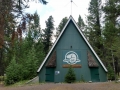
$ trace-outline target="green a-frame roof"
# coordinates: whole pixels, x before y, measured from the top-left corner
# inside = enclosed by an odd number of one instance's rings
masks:
[[[89,43],[80,29],[75,21],[71,15],[69,18],[69,19],[63,29],[55,42],[50,50],[42,63],[37,71],[37,72],[41,72],[40,71],[44,65],[49,56],[53,50],[55,46],[56,46],[59,41],[59,40],[66,29],[66,28],[71,20],[75,26],[79,32],[79,33],[83,38],[86,43],[95,56],[105,71],[107,72],[107,69],[106,68],[96,53],[92,47]]]

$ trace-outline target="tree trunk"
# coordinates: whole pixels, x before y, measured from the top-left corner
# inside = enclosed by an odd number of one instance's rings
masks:
[[[4,18],[5,14],[4,16],[4,12],[5,11],[1,10],[3,7],[2,2],[5,2],[2,0],[0,0],[0,11],[1,11],[0,14],[0,75],[3,75],[3,63],[2,65],[3,57],[2,59],[3,55],[3,48],[2,50],[4,43],[4,27],[5,23]]]

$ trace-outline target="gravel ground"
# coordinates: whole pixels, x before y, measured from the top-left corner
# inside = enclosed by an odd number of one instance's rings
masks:
[[[31,85],[17,86],[6,86],[8,87],[4,86],[0,86],[0,90],[120,90],[120,83],[108,82],[104,82],[106,83],[77,83],[71,84],[61,83],[63,84],[59,83],[55,84],[56,83],[51,83],[39,84],[35,85],[37,84]]]

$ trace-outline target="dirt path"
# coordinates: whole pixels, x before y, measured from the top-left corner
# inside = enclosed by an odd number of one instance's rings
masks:
[[[23,86],[11,87],[0,86],[0,90],[120,90],[120,83],[108,82],[110,83],[107,82],[105,83],[80,83],[72,84],[68,84],[62,83],[64,84],[56,83],[58,84],[50,83],[35,85],[27,85]]]

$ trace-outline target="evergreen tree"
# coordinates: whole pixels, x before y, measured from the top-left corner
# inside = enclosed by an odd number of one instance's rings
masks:
[[[46,5],[48,2],[45,0],[31,0],[33,1],[37,1],[41,3]],[[22,0],[18,0],[19,6],[20,8]],[[23,0],[26,2],[30,2],[30,0]]]
[[[67,16],[66,18],[65,16],[61,21],[57,28],[56,27],[56,31],[57,29],[55,37],[57,38],[64,27],[68,20]]]
[[[22,75],[20,73],[21,69],[22,69],[19,64],[16,63],[15,57],[14,56],[6,70],[6,77],[5,82],[7,85],[16,83],[17,82],[21,80],[22,80]]]
[[[108,64],[108,80],[113,80],[114,78],[114,70],[110,64]]]
[[[26,22],[25,17],[23,13],[23,10],[27,8],[28,6],[28,2],[31,0],[0,0],[0,75],[3,75],[5,70],[9,63],[13,54],[11,54],[13,49],[12,49],[14,45],[13,42],[15,42],[15,38],[17,38],[21,40],[22,38],[22,32],[25,31]],[[39,2],[43,4],[47,4],[46,0],[38,0]],[[37,0],[33,0],[35,1]]]
[[[12,5],[15,4],[15,1],[11,0],[0,0],[0,75],[3,75],[4,73],[5,68],[4,63],[4,51],[8,49],[9,44],[5,45],[7,44],[4,42],[8,42],[8,44],[10,40],[10,36],[14,29],[15,25],[16,24],[14,18],[15,20],[14,14],[11,12],[13,12],[13,8],[17,11],[16,9],[18,9],[14,6]]]
[[[51,45],[52,45],[52,38],[54,27],[54,20],[52,16],[49,16],[48,20],[44,23],[46,23],[46,28],[42,31],[44,32],[43,37],[43,41],[45,54],[47,54]]]
[[[76,78],[76,76],[72,67],[70,65],[70,68],[69,68],[67,73],[65,77],[65,82],[70,83],[71,83],[75,82]]]
[[[17,39],[19,38],[15,38],[13,44],[14,44],[11,51],[13,53],[9,56],[13,56],[14,54],[14,59],[15,63],[9,65],[10,69],[13,67],[10,65],[16,64],[18,66],[15,73],[14,70],[8,71],[8,70],[7,68],[6,73],[7,77],[10,73],[12,73],[17,76],[14,77],[13,76],[9,77],[8,77],[9,79],[8,79],[7,79],[6,83],[8,82],[8,84],[12,84],[12,83],[9,83],[9,81],[10,78],[11,81],[17,82],[21,80],[24,80],[34,78],[36,75],[37,68],[38,68],[42,61],[44,57],[43,47],[41,39],[41,36],[39,22],[39,17],[36,12],[34,15],[31,16],[29,16],[33,18],[27,21],[29,21],[28,26],[26,29],[29,29],[26,32],[26,37],[21,41]],[[17,77],[18,77],[18,80],[13,80]],[[5,58],[7,59],[10,57]]]
[[[102,37],[102,31],[100,21],[101,23],[101,0],[91,0],[90,3],[90,5],[88,9],[89,15],[87,17],[87,21],[88,19],[87,24],[88,22],[87,29],[88,29],[87,32],[87,34],[88,32],[87,37],[90,43],[95,50],[101,59],[102,57],[103,59],[103,52],[101,51],[104,51]]]
[[[27,72],[26,75],[26,79],[30,79],[34,78],[37,74],[36,72],[37,70],[38,65],[37,67],[38,60],[36,56],[35,49],[33,45],[32,47],[29,51],[26,57],[27,61],[26,59],[25,64],[24,68],[25,68]]]
[[[84,34],[86,37],[87,39],[87,31],[86,26],[81,16],[79,14],[77,25],[78,23],[78,25],[80,29]]]
[[[35,46],[35,50],[36,54],[35,52],[36,56],[37,60],[38,60],[37,67],[38,69],[40,65],[44,59],[45,55],[44,48],[44,46],[41,40],[40,40],[35,44],[34,48]]]
[[[118,16],[120,15],[119,11],[120,13],[120,0],[106,0],[104,7],[103,5],[103,10],[105,14],[105,17],[104,17],[106,21],[104,22],[109,21],[110,21],[115,25],[118,23],[116,22],[120,20],[116,18],[120,17]]]
[[[118,0],[106,0],[105,5],[103,7],[103,12],[105,13],[104,20],[105,18],[104,34],[103,32],[104,36],[105,40],[104,38],[104,44],[106,51],[106,56],[107,54],[106,59],[105,57],[107,63],[110,62],[110,66],[112,63],[113,69],[115,66],[116,73],[119,73],[118,67],[119,63],[119,56],[117,54],[119,51],[118,39],[119,40],[118,38],[120,37],[119,33],[120,33],[119,19],[118,19],[120,15],[120,1]],[[118,46],[115,48],[115,47],[117,44]]]
[[[81,16],[79,14],[77,25],[78,23],[78,25],[80,29],[80,30],[84,31],[85,27],[85,24]]]
[[[39,24],[39,16],[37,14],[36,12],[32,17],[34,19],[30,21],[29,20],[28,31],[26,35],[28,36],[26,36],[22,46],[23,57],[22,61],[23,60],[26,62],[22,63],[24,66],[24,72],[25,74],[24,79],[29,79],[33,78],[36,74],[37,69],[43,60],[44,56],[44,53],[43,48],[44,48],[41,40],[42,36],[41,38],[42,34],[41,36],[41,30]]]

